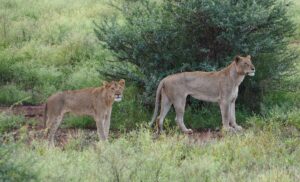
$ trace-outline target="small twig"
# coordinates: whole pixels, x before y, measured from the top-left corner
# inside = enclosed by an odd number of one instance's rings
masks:
[[[18,105],[22,104],[22,102],[31,98],[31,96],[27,96],[29,97],[26,97],[16,102],[10,106],[9,111],[10,112],[12,112],[13,107],[17,106]]]

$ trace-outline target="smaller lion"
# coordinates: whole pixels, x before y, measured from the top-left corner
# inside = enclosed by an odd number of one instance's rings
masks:
[[[121,79],[119,82],[113,81],[109,83],[104,82],[103,87],[89,88],[78,90],[67,91],[59,92],[49,97],[45,107],[44,120],[46,128],[46,136],[48,136],[49,145],[54,146],[54,142],[55,134],[57,130],[63,119],[65,113],[71,112],[77,115],[87,115],[93,117],[96,123],[98,136],[99,136],[100,140],[106,140],[108,137],[109,131],[112,106],[115,100],[118,102],[122,100],[122,96],[125,86],[125,80]]]

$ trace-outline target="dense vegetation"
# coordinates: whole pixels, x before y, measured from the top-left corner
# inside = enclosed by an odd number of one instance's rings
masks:
[[[198,70],[213,71],[225,66],[238,54],[250,54],[258,71],[255,77],[247,80],[242,86],[240,94],[241,102],[253,110],[258,111],[263,90],[277,82],[287,73],[291,73],[295,58],[291,52],[287,49],[288,39],[295,30],[287,12],[289,3],[275,0],[256,1],[224,0],[194,0],[186,1],[171,0],[159,2],[148,0],[144,1],[126,1],[115,5],[122,15],[122,21],[115,17],[100,21],[95,31],[105,47],[113,51],[121,63],[131,63],[136,66],[139,72],[132,75],[132,69],[126,70],[126,64],[121,64],[123,69],[108,69],[110,75],[114,77],[121,75],[138,82],[144,89],[143,102],[152,105],[155,97],[155,90],[160,80],[167,75],[184,71]],[[263,80],[265,85],[260,84]]]
[[[160,1],[121,0],[117,1],[95,0],[26,0],[0,0],[0,106],[9,106],[13,104],[42,104],[50,94],[61,90],[74,89],[101,85],[103,80],[126,77],[128,82],[123,101],[114,105],[112,117],[112,132],[108,142],[99,142],[95,131],[83,129],[95,125],[91,118],[70,116],[65,118],[64,127],[79,127],[75,136],[67,133],[68,142],[62,147],[48,148],[41,131],[32,130],[39,121],[26,119],[22,116],[0,113],[0,181],[168,181],[300,181],[300,144],[299,140],[300,132],[300,59],[293,56],[300,51],[300,2],[295,0],[290,3],[279,0],[253,1],[180,0]],[[226,65],[237,52],[253,54],[254,62],[258,70],[256,78],[247,78],[242,86],[242,92],[237,108],[237,119],[247,130],[238,134],[225,134],[220,138],[210,138],[199,140],[184,135],[174,127],[174,113],[170,113],[165,123],[167,134],[153,140],[153,131],[146,126],[153,109],[146,107],[154,97],[148,94],[153,90],[159,79],[168,74],[185,70],[216,70]],[[194,100],[188,100],[189,104],[185,117],[187,125],[194,129],[215,129],[221,125],[219,109],[216,105],[200,103]],[[243,30],[259,24],[263,24],[247,37],[240,36]],[[130,46],[131,53],[121,52],[123,41],[130,41],[124,46]],[[202,32],[216,26],[220,28],[212,35]],[[212,44],[195,44],[208,37],[213,40]],[[160,53],[156,58],[149,48],[150,43]],[[121,56],[131,56],[130,62],[121,60]],[[196,19],[202,11],[206,12],[204,19]],[[215,54],[209,55],[207,49],[214,50]],[[201,2],[210,4],[202,9]],[[233,50],[220,49],[216,44]],[[108,45],[120,45],[120,50]],[[253,113],[253,107],[259,108],[259,112]],[[297,70],[298,74],[292,72],[291,65]],[[263,21],[267,17],[275,17],[269,21]],[[245,100],[243,96],[249,96],[251,102]],[[169,16],[175,11],[178,16]],[[174,38],[175,43],[170,43],[170,38]],[[149,57],[142,55],[147,52]],[[112,28],[110,33],[106,28]],[[110,70],[110,75],[104,70]],[[252,97],[254,92],[258,97]],[[191,24],[184,21],[196,22]],[[133,46],[132,41],[138,43]],[[157,37],[157,42],[152,40]],[[233,11],[228,12],[231,7]]]

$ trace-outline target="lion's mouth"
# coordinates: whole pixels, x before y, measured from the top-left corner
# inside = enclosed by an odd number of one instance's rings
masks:
[[[255,76],[255,72],[251,72],[247,74],[250,76]]]
[[[113,99],[117,102],[120,102],[122,100],[122,96],[120,95],[115,95],[115,99]]]

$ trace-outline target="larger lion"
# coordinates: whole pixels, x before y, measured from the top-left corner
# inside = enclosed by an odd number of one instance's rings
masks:
[[[223,128],[230,131],[242,130],[242,127],[236,123],[235,112],[235,102],[238,95],[238,90],[239,86],[244,79],[246,75],[254,76],[255,72],[255,68],[251,61],[251,56],[249,55],[246,57],[236,56],[230,65],[220,71],[212,72],[203,72],[199,71],[191,72],[183,72],[165,77],[159,84],[157,89],[156,96],[155,108],[151,123],[153,126],[155,119],[157,119],[158,133],[163,132],[163,121],[169,110],[172,105],[174,106],[176,114],[176,122],[181,130],[185,133],[192,133],[192,129],[187,129],[183,120],[186,101],[186,97],[190,95],[195,98],[200,100],[218,103],[221,111]],[[161,102],[160,114],[158,118],[156,118],[158,113],[159,102]]]
[[[111,114],[112,108],[114,101],[122,101],[122,95],[125,85],[125,80],[121,79],[119,82],[113,81],[109,83],[105,82],[102,87],[90,88],[78,90],[60,92],[53,95],[49,98],[46,104],[45,111],[44,119],[46,123],[46,135],[48,135],[49,144],[54,146],[54,140],[55,134],[63,118],[64,114],[70,112],[74,113],[78,115],[88,115],[94,118],[96,122],[98,137],[99,135],[100,140],[106,140],[108,136],[109,131]]]

